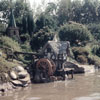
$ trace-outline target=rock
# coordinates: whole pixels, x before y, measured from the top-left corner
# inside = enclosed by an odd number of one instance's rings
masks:
[[[13,80],[10,82],[16,86],[23,86],[22,82],[18,80]]]
[[[50,80],[53,81],[57,81],[57,77],[53,76],[50,76]]]
[[[10,74],[11,79],[16,80],[18,78],[15,72],[13,71],[11,71]]]
[[[2,52],[0,50],[0,56],[2,56]]]
[[[83,67],[80,67],[76,69],[75,68],[74,73],[78,74],[83,73],[85,73],[85,71]]]
[[[6,80],[9,76],[8,73],[4,73]]]
[[[22,85],[28,84],[26,83],[30,83],[30,76],[28,74],[25,78],[21,79],[18,80],[24,84]]]
[[[17,72],[21,72],[25,70],[22,66],[17,66],[16,69]]]
[[[23,86],[21,87],[26,86],[32,81],[30,81],[30,77],[27,71],[21,66],[17,66],[16,68],[15,66],[12,72],[10,72],[11,80],[12,78],[11,83],[15,86],[17,86],[15,88],[19,86]]]
[[[21,79],[26,77],[28,73],[26,72],[28,71],[23,71],[18,73],[18,78]]]
[[[95,66],[93,65],[80,65],[78,66],[82,69],[83,68],[86,74],[87,73],[94,73],[95,71]]]
[[[3,92],[7,92],[8,90],[12,90],[13,89],[11,84],[9,83],[11,82],[7,82],[7,83],[0,84],[0,92],[2,93]]]
[[[63,80],[63,77],[59,76],[57,78],[58,81]]]
[[[74,73],[78,74],[83,73],[94,73],[95,72],[95,68],[94,65],[84,65],[72,62],[66,62],[64,66],[64,68],[74,68]]]
[[[72,62],[65,62],[64,67],[64,69],[68,68],[73,70],[73,72],[78,74],[79,73],[85,73],[85,71],[83,67],[79,66],[79,64]]]

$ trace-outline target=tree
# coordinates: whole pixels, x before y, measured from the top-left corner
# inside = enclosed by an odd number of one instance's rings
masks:
[[[10,6],[10,2],[7,0],[0,0],[0,12],[4,13],[3,14],[2,18],[3,16],[4,20],[5,18],[8,19],[10,12],[9,14]]]
[[[52,2],[50,3],[48,3],[48,5],[45,10],[45,13],[53,16],[56,15],[57,11],[57,4],[56,4]]]
[[[27,33],[28,29],[26,28],[28,28],[27,21],[27,17],[28,16],[24,15],[22,21],[23,31],[21,32],[26,33]]]
[[[78,41],[81,42],[85,41],[89,41],[93,39],[93,38],[91,34],[89,30],[88,32],[88,30],[84,25],[72,22],[74,23],[70,24],[66,24],[62,26],[59,30],[59,36],[62,42],[63,41],[70,41],[71,45],[75,44],[77,40]]]
[[[59,22],[59,25],[61,25],[65,23],[70,19],[71,7],[71,0],[60,0],[59,5],[59,7],[57,13],[58,18]]]
[[[37,31],[41,29],[45,26],[45,19],[43,14],[41,14],[37,20],[36,23],[36,29]]]
[[[34,34],[30,43],[31,44],[31,48],[34,50],[37,50],[41,48],[39,47],[43,47],[45,43],[49,40],[52,40],[54,36],[54,34],[48,27],[44,27],[44,28],[39,30],[36,34]]]
[[[84,24],[94,22],[97,20],[96,7],[97,5],[94,4],[96,3],[90,0],[84,0],[84,5],[82,7],[81,11],[82,15],[83,15],[81,19],[81,23],[86,23]]]
[[[77,0],[74,0],[72,3],[72,9],[71,7],[72,12],[71,10],[72,14],[71,15],[73,21],[80,23],[81,19],[82,13],[81,14],[82,5],[81,1]]]
[[[49,14],[42,13],[39,17],[36,22],[36,31],[37,31],[43,28],[43,27],[47,27],[53,30],[57,29],[57,24],[58,24],[56,16],[53,16]]]
[[[30,12],[27,17],[28,30],[28,32],[30,35],[31,37],[34,31],[35,26],[33,16],[31,12]]]

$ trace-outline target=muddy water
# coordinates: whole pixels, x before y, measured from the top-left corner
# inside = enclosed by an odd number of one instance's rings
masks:
[[[79,75],[75,75],[73,80],[69,80],[58,82],[42,84],[34,84],[26,88],[19,90],[7,93],[6,95],[2,96],[0,96],[0,100],[100,100],[100,72],[98,73],[91,74]]]

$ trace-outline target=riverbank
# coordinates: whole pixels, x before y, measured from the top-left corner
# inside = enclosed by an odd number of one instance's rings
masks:
[[[14,61],[10,60],[12,59],[6,60],[7,56],[5,52],[4,51],[0,51],[1,52],[0,59],[0,92],[3,93],[8,91],[12,91],[13,89],[17,89],[21,87],[24,87],[29,86],[27,85],[31,83],[30,78],[30,76],[26,69],[23,67],[24,65],[22,62],[15,59],[12,60]]]
[[[0,89],[3,93],[4,92],[8,90],[10,90],[14,88],[15,90],[18,87],[24,87],[29,86],[27,85],[31,83],[31,81],[30,77],[34,77],[31,75],[36,74],[33,72],[32,71],[33,71],[33,64],[31,69],[29,67],[28,63],[26,66],[22,61],[19,61],[19,58],[21,58],[14,55],[14,58],[13,59],[8,56],[12,56],[10,54],[6,52],[7,50],[8,49],[16,51],[21,51],[21,48],[19,44],[11,39],[12,38],[4,37],[0,40],[5,45],[1,45],[0,50],[0,81],[1,87],[4,87],[6,85],[5,89],[3,88]],[[84,59],[81,59],[84,57],[79,57],[81,54],[81,56],[84,55],[84,56],[86,60],[86,61],[90,61],[95,63],[96,62],[95,59],[93,60],[89,58],[89,54],[90,55],[87,51],[88,50],[83,50],[83,48],[79,48],[79,50],[77,46],[77,48],[73,48],[73,50],[72,50],[74,55],[73,56],[77,55],[75,60],[73,57],[74,61],[71,62],[71,59],[69,63],[68,61],[65,67],[65,68],[68,67],[71,71],[71,68],[74,72],[75,73],[83,73],[88,72],[92,70],[93,70],[94,66],[95,65],[90,66],[88,62],[84,62]],[[51,81],[52,80],[54,81],[61,80],[62,80],[62,77],[52,77]],[[80,61],[82,62],[80,65],[77,61],[77,57],[79,62]],[[31,74],[29,71],[30,70],[33,74]],[[29,69],[27,72],[27,70],[24,69]],[[31,60],[34,58],[30,58]],[[99,63],[96,64],[99,65]],[[65,70],[67,71],[66,68]],[[11,51],[10,53],[12,53]],[[10,85],[9,83],[10,81]],[[81,51],[82,50],[84,51]],[[77,62],[74,62],[75,61]],[[84,63],[86,64],[83,64]]]
[[[28,71],[23,68],[25,67],[23,67],[19,64],[18,63],[18,62],[15,64],[16,61],[14,60],[13,62],[9,62],[9,64],[12,63],[14,63],[14,67],[11,67],[8,71],[6,70],[8,72],[2,72],[1,77],[3,77],[3,80],[0,80],[1,81],[0,88],[0,92],[1,94],[4,93],[15,90],[21,88],[29,86],[30,83],[31,85],[31,82],[30,73],[26,72]],[[84,65],[76,63],[69,62],[72,64],[68,67],[75,70],[73,71],[77,73],[77,74],[80,73],[94,73],[95,71],[95,69],[94,65]],[[5,69],[7,69],[7,65],[6,68],[4,65]],[[57,81],[59,80],[54,80]]]

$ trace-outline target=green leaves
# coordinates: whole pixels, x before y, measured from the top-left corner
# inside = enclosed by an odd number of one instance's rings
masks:
[[[88,41],[92,39],[92,35],[91,34],[88,30],[84,25],[73,22],[72,24],[66,24],[62,26],[59,30],[59,36],[62,41],[69,41],[72,43],[70,44],[75,44],[77,40],[81,42],[84,41]]]
[[[54,33],[47,27],[43,27],[45,28],[41,29],[35,34],[34,35],[32,38],[31,43],[30,41],[31,47],[33,50],[37,50],[41,47],[43,47],[48,40],[52,40],[54,36]]]

